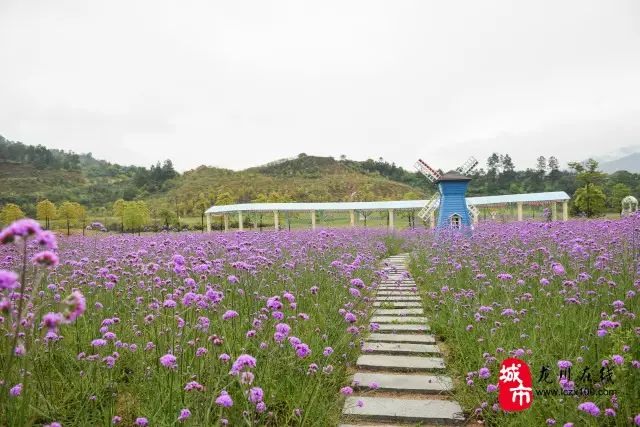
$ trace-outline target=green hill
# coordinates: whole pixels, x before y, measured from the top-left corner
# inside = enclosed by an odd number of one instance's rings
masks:
[[[401,199],[408,193],[421,195],[420,191],[406,184],[390,180],[376,173],[369,173],[355,170],[331,158],[307,156],[303,159],[296,159],[274,165],[253,168],[238,172],[202,166],[194,170],[188,171],[169,182],[167,191],[150,197],[153,205],[160,203],[164,200],[176,201],[180,206],[179,211],[187,214],[196,210],[195,205],[201,194],[213,204],[218,195],[225,192],[230,193],[234,201],[247,202],[256,200],[271,201],[325,201]]]
[[[9,141],[0,136],[0,204],[17,203],[27,214],[33,214],[35,202],[46,198],[58,204],[66,200],[76,201],[95,211],[109,211],[114,201],[121,198],[128,200],[140,199],[147,201],[155,211],[167,207],[183,216],[199,215],[198,202],[204,198],[206,204],[212,205],[221,193],[228,193],[234,202],[250,202],[260,197],[264,200],[319,201],[402,199],[407,193],[414,197],[424,195],[424,191],[411,185],[411,180],[419,180],[417,174],[408,172],[385,162],[337,160],[331,157],[308,156],[304,154],[292,159],[286,159],[241,171],[235,171],[205,166],[179,174],[174,170],[170,160],[149,167],[123,166],[92,158],[91,154],[79,154]],[[404,181],[391,179],[385,175],[389,170],[404,177]]]

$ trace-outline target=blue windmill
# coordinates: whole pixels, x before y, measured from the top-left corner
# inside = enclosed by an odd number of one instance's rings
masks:
[[[437,228],[460,228],[464,226],[470,227],[478,219],[479,211],[475,206],[467,204],[465,196],[468,184],[471,179],[467,175],[479,163],[474,157],[470,157],[463,165],[456,169],[443,174],[434,169],[421,159],[416,162],[415,166],[430,182],[438,184],[438,190],[417,215],[426,222],[433,215],[438,208],[439,211],[437,223]]]

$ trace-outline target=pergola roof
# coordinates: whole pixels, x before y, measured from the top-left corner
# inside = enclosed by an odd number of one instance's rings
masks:
[[[429,200],[400,200],[395,201],[353,202],[314,202],[308,203],[304,202],[282,203],[251,203],[215,206],[210,207],[205,213],[209,214],[221,214],[235,212],[261,212],[284,211],[349,211],[386,210],[390,209],[401,210],[422,209]],[[476,206],[491,205],[498,205],[522,202],[523,203],[563,202],[571,199],[565,191],[553,192],[517,194],[494,196],[466,197],[467,204]]]

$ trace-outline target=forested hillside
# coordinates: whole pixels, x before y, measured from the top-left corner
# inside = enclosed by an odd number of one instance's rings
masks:
[[[168,159],[148,167],[124,166],[93,158],[91,153],[80,154],[10,141],[0,136],[0,207],[12,203],[18,206],[28,215],[34,215],[36,202],[47,199],[57,205],[65,201],[77,202],[96,213],[111,214],[115,200],[145,200],[152,215],[194,216],[199,217],[206,208],[214,204],[259,201],[361,201],[423,198],[435,191],[435,187],[417,172],[408,171],[381,158],[377,160],[356,161],[343,158],[321,157],[304,154],[240,171],[204,166],[179,174]],[[598,189],[599,209],[617,211],[621,198],[629,194],[640,195],[640,175],[622,171],[607,175],[597,172],[597,162],[586,182],[575,167],[564,171],[555,157],[538,157],[536,169],[517,170],[509,155],[494,153],[472,173],[468,195],[489,195],[563,190],[572,195],[587,182]],[[579,212],[579,206],[573,206],[573,212]]]

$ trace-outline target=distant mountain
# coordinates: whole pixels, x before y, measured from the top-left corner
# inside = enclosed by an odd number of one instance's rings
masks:
[[[635,153],[629,154],[614,160],[604,161],[600,163],[600,169],[607,173],[613,173],[617,171],[624,170],[633,173],[640,173],[640,151]]]

